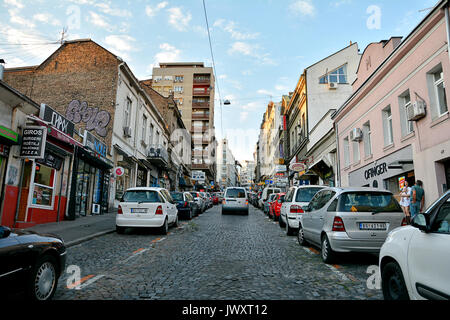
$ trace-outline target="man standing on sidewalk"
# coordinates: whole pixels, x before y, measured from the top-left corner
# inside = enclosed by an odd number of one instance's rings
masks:
[[[411,202],[410,206],[411,216],[411,221],[418,214],[423,211],[424,207],[425,199],[425,194],[422,181],[418,180],[417,180],[416,184],[412,187],[411,192]]]

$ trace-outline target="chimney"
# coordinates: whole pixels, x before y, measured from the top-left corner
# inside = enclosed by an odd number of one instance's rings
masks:
[[[3,75],[4,77],[4,72],[5,66],[4,68],[5,62],[3,59],[0,59],[0,80],[2,81],[4,80]]]

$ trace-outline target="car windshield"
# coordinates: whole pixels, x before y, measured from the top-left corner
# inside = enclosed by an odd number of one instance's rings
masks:
[[[126,191],[123,197],[123,201],[121,202],[135,202],[156,203],[161,202],[161,200],[157,192],[155,191]]]
[[[399,204],[392,194],[387,193],[373,192],[348,192],[350,193],[345,193],[340,196],[339,205],[338,211],[343,212],[403,212]]]
[[[285,200],[285,195],[284,195],[282,196],[281,196],[279,200],[282,202],[286,201]]]
[[[242,189],[228,189],[226,194],[226,198],[245,198],[245,191]]]
[[[309,203],[315,195],[318,192],[324,188],[301,188],[299,189],[298,189],[296,197],[296,202],[307,202]]]
[[[171,195],[174,201],[184,201],[184,198],[182,193],[171,193]]]

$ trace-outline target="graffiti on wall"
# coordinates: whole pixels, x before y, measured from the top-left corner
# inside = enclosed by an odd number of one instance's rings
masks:
[[[67,119],[77,124],[82,122],[86,124],[86,131],[95,131],[98,135],[102,137],[106,137],[108,132],[107,127],[111,120],[111,116],[109,112],[103,110],[99,110],[99,108],[94,108],[88,107],[88,102],[81,102],[77,100],[73,100],[69,105],[66,111],[66,115]]]
[[[10,166],[8,172],[8,179],[7,184],[10,185],[17,185],[18,183],[18,168],[14,166]]]

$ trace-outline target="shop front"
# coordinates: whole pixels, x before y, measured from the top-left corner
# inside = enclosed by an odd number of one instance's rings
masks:
[[[135,174],[137,174],[136,167],[137,163],[134,159],[134,157],[130,155],[116,144],[114,147],[116,154],[116,159],[114,167],[115,173],[115,195],[116,205],[121,200],[126,190],[135,186]]]
[[[352,187],[370,187],[389,190],[395,195],[399,194],[406,181],[408,182],[411,187],[415,180],[415,173],[413,159],[412,147],[411,145],[378,160],[364,167],[349,174],[349,185]]]
[[[6,174],[11,147],[19,144],[19,134],[7,128],[0,125],[0,211],[3,207],[3,203],[5,196]]]

